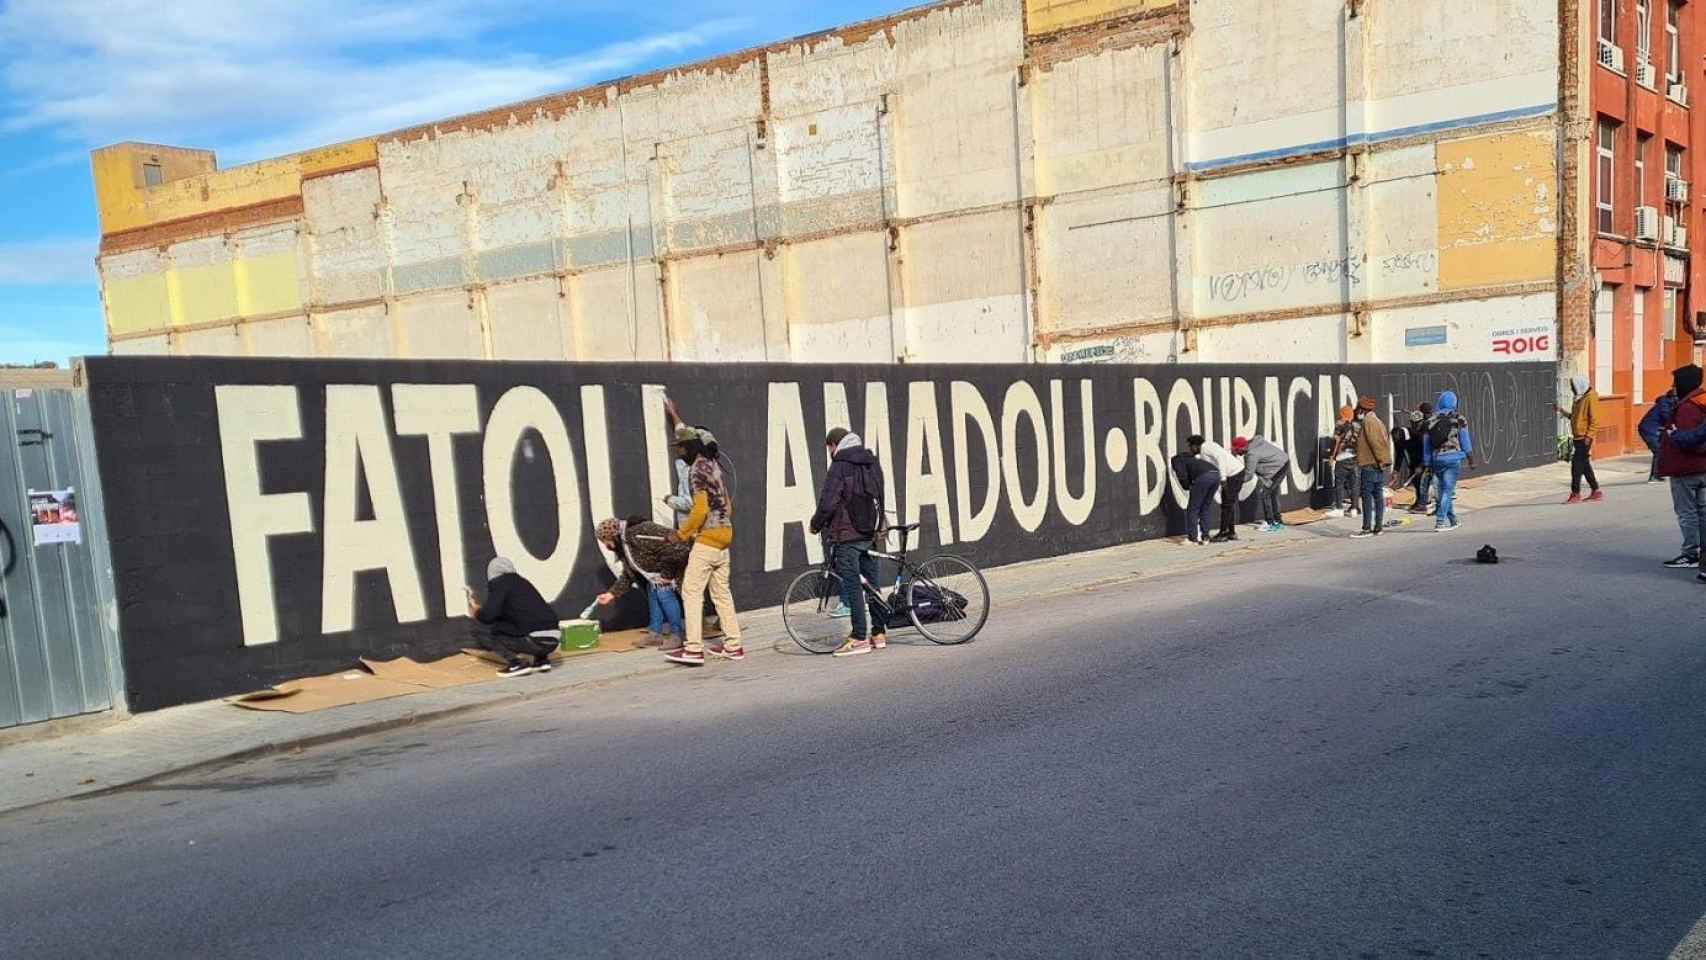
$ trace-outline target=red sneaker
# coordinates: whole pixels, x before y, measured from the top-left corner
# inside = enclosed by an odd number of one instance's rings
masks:
[[[1582,496],[1578,493],[1573,493],[1564,501],[1563,505],[1577,504],[1583,502]]]
[[[1602,502],[1605,498],[1602,491],[1595,491],[1587,498],[1587,502]]]
[[[708,652],[714,656],[720,658],[738,662],[743,661],[747,657],[743,647],[730,650],[725,645],[716,645],[708,648]]]
[[[688,651],[683,646],[665,652],[665,659],[671,662],[692,666],[704,666],[705,658],[703,651]]]

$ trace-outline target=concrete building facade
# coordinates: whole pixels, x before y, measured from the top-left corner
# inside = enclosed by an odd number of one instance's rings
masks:
[[[1591,15],[1574,0],[1272,0],[954,0],[705,62],[221,171],[210,152],[121,143],[93,155],[103,235],[99,266],[113,353],[614,360],[934,362],[1474,362],[1558,357],[1583,370],[1595,364],[1585,138]],[[1591,262],[1610,283],[1626,247],[1649,282],[1649,324],[1663,315],[1658,272],[1677,258],[1653,244],[1623,244],[1595,239]],[[1656,138],[1687,148],[1692,112],[1661,92],[1633,104]],[[1630,205],[1607,232],[1633,238]],[[1700,73],[1691,30],[1680,62]],[[1621,77],[1592,74],[1594,110],[1602,88]],[[1647,160],[1653,190],[1661,190],[1658,154]]]

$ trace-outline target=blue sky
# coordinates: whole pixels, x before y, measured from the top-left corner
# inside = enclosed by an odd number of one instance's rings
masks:
[[[99,236],[87,154],[92,148],[127,139],[215,149],[224,167],[705,57],[885,14],[912,4],[913,0],[676,0],[565,2],[549,5],[492,0],[0,0],[0,228],[0,362],[35,362],[106,351],[93,259]]]

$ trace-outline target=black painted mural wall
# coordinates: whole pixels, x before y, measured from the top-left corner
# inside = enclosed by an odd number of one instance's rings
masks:
[[[359,657],[438,656],[465,644],[462,584],[482,587],[485,564],[497,552],[512,557],[566,618],[577,615],[614,577],[591,529],[602,516],[670,515],[658,500],[673,490],[664,396],[718,436],[730,466],[736,517],[734,592],[741,607],[770,607],[818,549],[804,530],[826,462],[821,440],[831,426],[852,426],[880,455],[894,488],[890,507],[923,522],[923,548],[952,550],[987,566],[1161,536],[1184,529],[1179,495],[1165,470],[1167,458],[1195,431],[1221,442],[1262,433],[1294,454],[1287,505],[1319,502],[1318,449],[1340,405],[1371,394],[1387,414],[1455,389],[1471,422],[1482,471],[1500,471],[1547,463],[1555,454],[1554,369],[1549,363],[1442,366],[987,366],[850,366],[429,362],[110,357],[88,360],[87,375],[112,545],[129,703],[136,712],[253,689],[284,679],[348,667]],[[620,616],[637,617],[638,596]]]

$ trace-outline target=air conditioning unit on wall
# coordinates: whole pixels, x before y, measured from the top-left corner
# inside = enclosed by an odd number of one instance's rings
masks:
[[[1650,89],[1656,89],[1656,68],[1649,62],[1639,62],[1636,67],[1636,78],[1638,83]]]
[[[1656,208],[1648,206],[1636,207],[1635,228],[1635,236],[1636,240],[1654,241],[1658,240],[1660,225],[1659,216]]]
[[[1687,203],[1689,199],[1689,181],[1674,177],[1668,177],[1666,181],[1666,200],[1674,203]]]
[[[1624,68],[1623,61],[1623,54],[1622,49],[1607,41],[1601,40],[1599,44],[1598,57],[1600,64],[1618,72],[1622,72]]]
[[[1678,82],[1669,84],[1667,94],[1670,99],[1684,106],[1689,105],[1689,94],[1687,86],[1683,83]]]
[[[1687,229],[1679,226],[1673,229],[1670,246],[1682,249],[1687,249]]]

